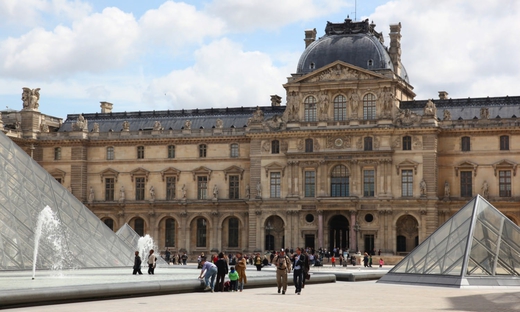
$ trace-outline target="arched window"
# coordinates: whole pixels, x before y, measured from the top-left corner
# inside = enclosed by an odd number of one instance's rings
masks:
[[[172,218],[170,218],[166,220],[165,225],[165,247],[175,247],[175,220]]]
[[[315,122],[316,120],[316,101],[315,97],[311,96],[310,96],[305,99],[304,104],[304,121],[309,122]]]
[[[141,218],[136,218],[134,221],[134,230],[140,237],[144,236],[144,220]]]
[[[239,222],[238,218],[233,217],[229,219],[228,224],[228,247],[239,247]]]
[[[371,120],[376,119],[376,99],[374,94],[371,93],[367,94],[363,97],[363,119],[366,120]]]
[[[109,218],[107,218],[103,220],[104,224],[107,225],[113,232],[114,227],[114,223],[113,219]]]
[[[346,99],[343,95],[339,95],[334,98],[334,120],[337,121],[342,121],[346,120],[347,116],[347,106]]]
[[[349,197],[349,173],[347,167],[343,165],[338,165],[333,168],[331,175],[331,197]]]
[[[203,218],[199,218],[198,220],[197,218],[196,238],[196,247],[206,247],[207,235],[207,224],[205,219]]]
[[[106,159],[109,160],[114,160],[114,147],[107,147],[106,152]]]

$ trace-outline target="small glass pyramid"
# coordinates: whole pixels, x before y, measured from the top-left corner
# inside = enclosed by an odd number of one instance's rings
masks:
[[[52,243],[40,240],[39,254],[37,260],[36,269],[52,269],[57,257],[65,258],[66,268],[75,268],[129,266],[133,264],[133,250],[111,230],[95,215],[25,152],[3,133],[0,131],[0,270],[21,270],[32,269],[35,240],[35,231],[38,217],[40,213],[46,206],[50,207],[60,221],[63,238],[62,253],[58,255]]]
[[[452,217],[426,239],[382,278],[378,282],[433,285],[458,287],[471,286],[520,286],[520,228],[512,222],[482,197],[478,194]]]

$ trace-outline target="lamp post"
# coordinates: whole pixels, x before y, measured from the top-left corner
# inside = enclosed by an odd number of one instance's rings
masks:
[[[268,221],[265,227],[266,232],[267,246],[266,246],[268,251],[273,249],[271,248],[274,246],[271,246],[271,238],[270,233],[273,228],[270,221]]]

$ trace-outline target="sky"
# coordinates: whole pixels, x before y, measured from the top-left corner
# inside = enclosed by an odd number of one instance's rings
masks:
[[[112,102],[116,112],[134,111],[270,105],[270,95],[279,94],[285,100],[285,91],[282,85],[295,70],[304,47],[304,30],[316,28],[319,37],[323,35],[327,21],[338,23],[348,17],[358,21],[368,18],[384,36],[385,45],[389,45],[389,25],[400,22],[402,26],[402,60],[418,100],[438,98],[438,91],[447,91],[451,98],[520,95],[520,62],[518,58],[520,47],[520,1],[514,0],[356,0],[202,0],[198,1],[120,0],[0,0],[0,109],[10,108],[18,110],[22,108],[22,87],[40,88],[40,112],[65,119],[67,114],[100,112],[100,101]]]

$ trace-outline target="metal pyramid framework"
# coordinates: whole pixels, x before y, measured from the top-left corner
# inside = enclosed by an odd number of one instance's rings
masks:
[[[409,254],[382,278],[378,282],[448,286],[455,287],[478,286],[520,286],[520,228],[511,221],[482,197],[477,195]]]
[[[53,211],[59,220],[63,238],[61,251],[57,252],[52,243],[41,239],[36,269],[45,269],[53,267],[58,256],[65,264],[63,268],[87,268],[102,267],[131,266],[133,261],[133,250],[101,221],[86,207],[10,139],[5,134],[0,132],[0,270],[19,270],[32,269],[36,226],[39,213],[48,205]]]

